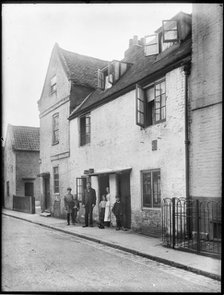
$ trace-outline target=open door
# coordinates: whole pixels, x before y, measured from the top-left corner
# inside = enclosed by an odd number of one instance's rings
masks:
[[[109,174],[104,174],[106,175],[99,175],[98,179],[99,183],[99,203],[102,199],[102,195],[105,195],[106,193],[106,187],[109,187]]]
[[[118,187],[118,193],[121,199],[121,201],[123,209],[123,226],[127,228],[131,228],[131,205],[130,186],[130,173],[123,173],[117,175]]]
[[[25,182],[25,196],[30,196],[34,197],[34,184],[31,182]]]
[[[45,210],[50,208],[50,179],[49,177],[45,177],[43,178],[44,184],[44,202]]]

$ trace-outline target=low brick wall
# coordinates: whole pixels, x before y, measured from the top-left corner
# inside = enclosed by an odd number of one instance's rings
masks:
[[[146,209],[148,210],[136,211],[132,212],[132,230],[151,236],[157,237],[161,237],[162,231],[162,223],[161,210],[154,210]]]

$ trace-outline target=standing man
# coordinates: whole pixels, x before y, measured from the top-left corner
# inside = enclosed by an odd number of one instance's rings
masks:
[[[93,212],[93,208],[96,204],[96,193],[94,189],[92,188],[91,187],[91,183],[89,182],[87,182],[87,189],[85,190],[84,197],[82,203],[84,205],[85,209],[85,225],[82,227],[88,227],[88,216],[90,216],[90,226],[93,227],[93,218],[92,214]]]
[[[70,225],[70,214],[71,216],[73,225],[74,223],[74,218],[73,213],[74,201],[72,193],[71,195],[71,190],[72,190],[69,186],[67,189],[67,193],[64,198],[64,203],[65,209],[67,213],[67,225]]]

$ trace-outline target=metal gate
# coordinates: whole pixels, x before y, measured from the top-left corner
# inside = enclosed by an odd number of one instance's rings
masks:
[[[162,202],[162,237],[163,245],[177,249],[193,251],[198,253],[215,256],[220,259],[221,255],[221,201],[212,201],[195,199],[187,200],[184,198],[165,198]]]

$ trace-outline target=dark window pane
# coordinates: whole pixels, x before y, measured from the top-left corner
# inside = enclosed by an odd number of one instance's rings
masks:
[[[160,172],[158,171],[152,173],[153,183],[153,207],[160,207],[161,203],[161,199],[160,186]]]
[[[151,207],[152,203],[151,205],[151,173],[144,173],[143,176],[143,206],[146,207]]]

